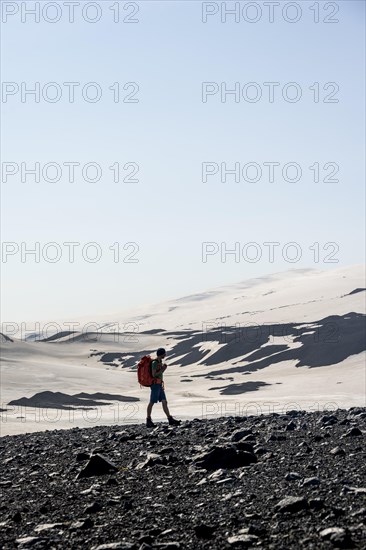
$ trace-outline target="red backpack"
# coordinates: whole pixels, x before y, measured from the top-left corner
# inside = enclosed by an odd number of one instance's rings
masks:
[[[151,373],[151,368],[152,360],[151,356],[147,355],[142,357],[137,366],[137,375],[140,386],[144,386],[148,387],[152,385],[154,380]]]

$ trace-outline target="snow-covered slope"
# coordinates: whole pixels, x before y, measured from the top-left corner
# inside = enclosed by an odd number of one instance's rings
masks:
[[[364,265],[330,270],[292,270],[188,296],[146,308],[92,319],[78,319],[73,328],[61,322],[24,333],[7,333],[11,340],[2,337],[1,368],[1,408],[8,410],[0,414],[1,434],[90,425],[97,423],[120,423],[144,420],[149,390],[140,388],[136,379],[136,362],[142,354],[151,353],[163,345],[167,350],[166,392],[171,410],[178,417],[265,413],[271,411],[281,412],[287,408],[304,408],[308,409],[346,407],[365,404],[365,276]],[[156,420],[163,417],[160,405],[156,405],[153,414]],[[80,399],[88,399],[84,409],[80,409]],[[32,397],[42,394],[28,402],[19,399]],[[90,408],[91,398],[95,401],[94,408]]]

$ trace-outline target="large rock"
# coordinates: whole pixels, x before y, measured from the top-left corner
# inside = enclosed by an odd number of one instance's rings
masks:
[[[70,528],[69,526],[70,531],[76,531],[80,530],[89,529],[93,527],[94,525],[94,521],[89,518],[82,518],[78,520],[72,523],[71,522]]]
[[[257,536],[253,534],[243,533],[239,533],[241,534],[234,535],[228,538],[227,541],[231,546],[240,548],[247,547],[251,547],[256,545],[259,540],[258,536]]]
[[[90,458],[90,454],[85,452],[78,452],[76,456],[76,461],[79,462],[85,461],[89,459]]]
[[[77,479],[109,474],[118,471],[118,468],[108,459],[102,455],[98,454],[93,454],[90,458],[84,469],[79,472]]]
[[[40,524],[35,527],[34,531],[38,533],[46,531],[49,531],[54,529],[58,529],[62,528],[64,524],[62,523],[46,523],[44,524]]]
[[[286,426],[285,431],[294,431],[297,427],[296,423],[292,421],[290,421]]]
[[[320,483],[320,479],[316,477],[308,477],[310,478],[305,478],[302,483],[302,486],[318,486]]]
[[[248,452],[254,455],[255,453],[253,445],[247,442],[243,441],[240,441],[234,444],[234,446],[239,450]]]
[[[348,437],[361,436],[363,435],[361,430],[356,426],[354,427],[353,427],[348,431],[345,433],[343,437]]]
[[[228,469],[237,468],[249,465],[258,461],[256,457],[253,453],[236,449],[234,446],[215,446],[210,450],[194,457],[194,460],[197,466],[209,470],[214,470],[222,468]]]
[[[307,508],[308,506],[307,500],[305,498],[301,497],[288,496],[283,499],[275,506],[276,510],[280,512],[284,512],[295,513],[299,511]]]
[[[353,547],[352,541],[349,533],[346,529],[337,527],[332,527],[321,530],[319,534],[323,540],[329,540],[335,547],[342,548],[349,548]]]
[[[235,442],[239,441],[248,435],[252,435],[252,429],[241,429],[243,430],[239,430],[233,433],[231,439]]]
[[[318,420],[318,424],[331,425],[332,425],[338,422],[338,418],[333,415],[324,415]]]
[[[337,446],[333,448],[329,451],[329,454],[337,456],[345,456],[346,454],[345,450],[339,446]]]
[[[159,464],[163,464],[166,465],[168,461],[167,457],[156,453],[149,453],[145,461],[138,464],[135,468],[137,470],[152,466]]]
[[[195,526],[194,525],[194,530],[197,537],[197,538],[206,539],[212,538],[213,534],[217,527],[212,525],[208,525],[202,523]]]
[[[129,542],[119,541],[120,542],[116,542],[108,543],[96,546],[93,546],[91,550],[131,550],[137,547],[136,546],[135,544]]]
[[[31,536],[27,536],[25,537],[24,537],[16,539],[16,543],[21,547],[27,547],[32,546],[42,541],[43,539],[40,537]]]
[[[299,473],[295,472],[290,472],[286,474],[285,479],[288,481],[298,480],[302,479],[302,477]]]
[[[93,503],[89,505],[85,508],[84,512],[90,514],[96,513],[102,510],[102,505],[98,502],[93,502]]]

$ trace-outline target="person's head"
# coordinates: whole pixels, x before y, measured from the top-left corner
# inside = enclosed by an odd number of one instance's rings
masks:
[[[164,358],[166,355],[166,350],[163,348],[159,348],[157,351],[157,355],[158,359],[164,359]]]

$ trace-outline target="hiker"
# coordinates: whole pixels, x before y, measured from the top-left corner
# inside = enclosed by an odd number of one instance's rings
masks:
[[[165,363],[163,365],[163,360],[166,356],[166,352],[164,348],[159,348],[156,353],[157,357],[152,362],[151,370],[152,369],[153,384],[150,386],[151,390],[150,401],[147,408],[147,412],[146,427],[155,427],[155,425],[152,421],[151,416],[153,405],[159,401],[162,403],[163,410],[167,417],[170,425],[178,425],[182,422],[173,418],[170,414],[168,407],[164,389],[163,374],[167,367]]]

